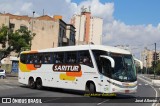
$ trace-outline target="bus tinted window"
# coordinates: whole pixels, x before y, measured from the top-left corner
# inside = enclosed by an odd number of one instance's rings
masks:
[[[43,54],[44,58],[43,64],[44,62],[44,64],[48,64],[52,63],[52,58],[50,53],[45,53]]]
[[[93,66],[90,54],[88,50],[84,51],[79,51],[78,54],[78,58],[79,56],[78,61],[81,65],[82,64],[92,67],[93,67]]]
[[[65,63],[69,63],[71,64],[74,63],[72,64],[77,63],[77,52],[66,52],[65,55]]]
[[[37,62],[38,64],[42,64],[43,62],[43,54],[41,53],[39,54],[37,54]]]
[[[30,54],[28,55],[28,59],[27,63],[32,64],[34,63],[34,54]]]
[[[25,54],[21,54],[20,59],[21,62],[25,64],[27,63],[27,56],[29,55]]]
[[[55,52],[54,55],[54,63],[64,63],[64,52]]]
[[[38,54],[34,54],[33,57],[33,61],[34,59],[33,63],[39,63],[38,60],[39,56],[38,58]]]
[[[98,67],[99,71],[101,71],[101,64],[100,59],[100,55],[107,55],[107,52],[106,51],[98,50],[92,50],[94,57]]]

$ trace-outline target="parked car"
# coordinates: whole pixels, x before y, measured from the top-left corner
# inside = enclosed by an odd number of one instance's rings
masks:
[[[4,69],[0,69],[0,79],[4,79],[6,77],[6,73]]]

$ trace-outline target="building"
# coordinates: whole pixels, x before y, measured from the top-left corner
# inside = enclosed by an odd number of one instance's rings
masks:
[[[102,30],[103,20],[100,18],[91,16],[90,8],[86,8],[82,7],[81,12],[81,14],[79,15],[74,15],[71,19],[71,24],[73,24],[75,26],[76,30],[76,43],[77,45],[82,44],[90,44],[90,43],[99,45],[99,44],[103,43],[101,42],[102,40]]]
[[[152,67],[152,63],[154,60],[155,55],[154,57],[154,55],[155,51],[147,49],[146,47],[143,52],[142,50],[142,54],[141,52],[142,56],[140,57],[142,57],[142,61],[144,66],[145,67],[149,68]],[[159,56],[160,58],[160,51],[155,52],[157,53],[157,60],[160,60]]]
[[[25,16],[13,15],[8,13],[6,14],[0,14],[0,28],[3,25],[7,26],[14,31],[24,27],[28,28],[31,32],[36,34],[33,39],[31,43],[31,50],[34,50],[43,49],[56,47],[63,46],[75,45],[75,28],[73,25],[65,23],[62,19],[62,16],[55,16],[51,17],[47,15],[45,15],[38,17],[31,17]],[[4,62],[7,64],[11,62],[8,61],[10,61],[9,57],[5,59],[4,58]],[[17,54],[13,53],[12,56],[13,56]],[[2,47],[0,44],[0,49],[2,49]]]
[[[9,27],[10,29],[14,30],[14,31],[23,27],[27,27],[31,32],[36,34],[32,41],[31,50],[33,50],[49,48],[63,46],[71,45],[75,45],[75,29],[73,25],[67,24],[62,20],[62,16],[55,16],[51,17],[47,15],[42,16],[38,17],[33,17],[23,16],[13,15],[8,13],[6,14],[0,14],[0,28],[4,23],[4,25]],[[67,36],[66,33],[66,32],[69,32]],[[70,26],[69,28],[67,27]]]

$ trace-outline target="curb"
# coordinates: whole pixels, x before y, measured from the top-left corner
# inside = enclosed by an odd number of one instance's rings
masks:
[[[151,79],[143,75],[142,77],[150,81],[151,81],[152,84],[158,86],[160,86],[160,80],[157,80]]]

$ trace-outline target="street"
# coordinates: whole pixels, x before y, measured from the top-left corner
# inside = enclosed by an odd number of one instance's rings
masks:
[[[55,105],[66,106],[75,106],[73,105],[82,106],[105,106],[107,105],[112,106],[129,106],[127,105],[134,106],[153,106],[156,104],[150,103],[127,103],[128,99],[126,98],[148,97],[154,97],[156,96],[156,92],[150,85],[140,78],[140,80],[138,77],[138,88],[137,93],[133,94],[126,94],[128,95],[122,94],[118,94],[117,97],[114,98],[106,97],[84,97],[84,93],[79,91],[69,90],[60,89],[54,88],[45,88],[44,90],[30,89],[23,85],[21,85],[17,82],[17,78],[9,78],[5,79],[0,79],[0,97],[41,97],[49,97],[43,102],[50,102],[48,103],[44,103],[40,105],[47,106]],[[20,105],[18,106],[27,105],[36,105],[36,104],[9,104],[15,106]],[[125,103],[119,103],[119,99],[120,98],[124,98],[125,96],[126,100],[122,100],[122,102],[125,101]],[[64,103],[68,101],[65,100],[73,101],[73,103]],[[158,91],[160,87],[155,87],[158,92],[160,91]],[[79,99],[77,104],[76,98]],[[5,105],[10,105],[8,104],[2,104]],[[55,98],[50,98],[50,97],[54,97]],[[157,95],[159,95],[158,93]]]
[[[137,93],[133,94],[126,95],[124,94],[118,94],[117,97],[114,98],[102,97],[84,97],[84,93],[80,91],[68,90],[52,88],[46,88],[43,90],[31,89],[23,85],[21,85],[17,82],[17,78],[9,78],[5,79],[1,79],[0,82],[0,97],[40,97],[55,97],[53,98],[48,98],[44,101],[42,102],[50,102],[48,103],[44,103],[40,105],[47,106],[53,105],[61,105],[74,106],[75,104],[79,106],[79,105],[88,106],[97,106],[95,105],[105,106],[106,104],[110,106],[125,106],[129,105],[134,106],[154,106],[154,104],[152,103],[127,103],[128,99],[121,99],[119,100],[119,98],[128,98],[145,97],[154,97],[156,96],[156,92],[155,91],[150,85],[140,78],[138,78],[138,88]],[[73,99],[73,103],[63,103],[69,100],[68,102],[72,102]],[[10,104],[10,105],[17,106],[17,104]],[[26,105],[34,105],[36,104],[24,104]],[[158,87],[154,87],[158,90],[160,89]],[[74,100],[77,100],[74,98],[80,99],[77,101]],[[2,104],[4,105],[8,105],[9,104]],[[18,104],[19,105],[25,105],[23,104]],[[122,102],[123,103],[120,103],[118,102]],[[78,98],[83,98],[81,99]]]

